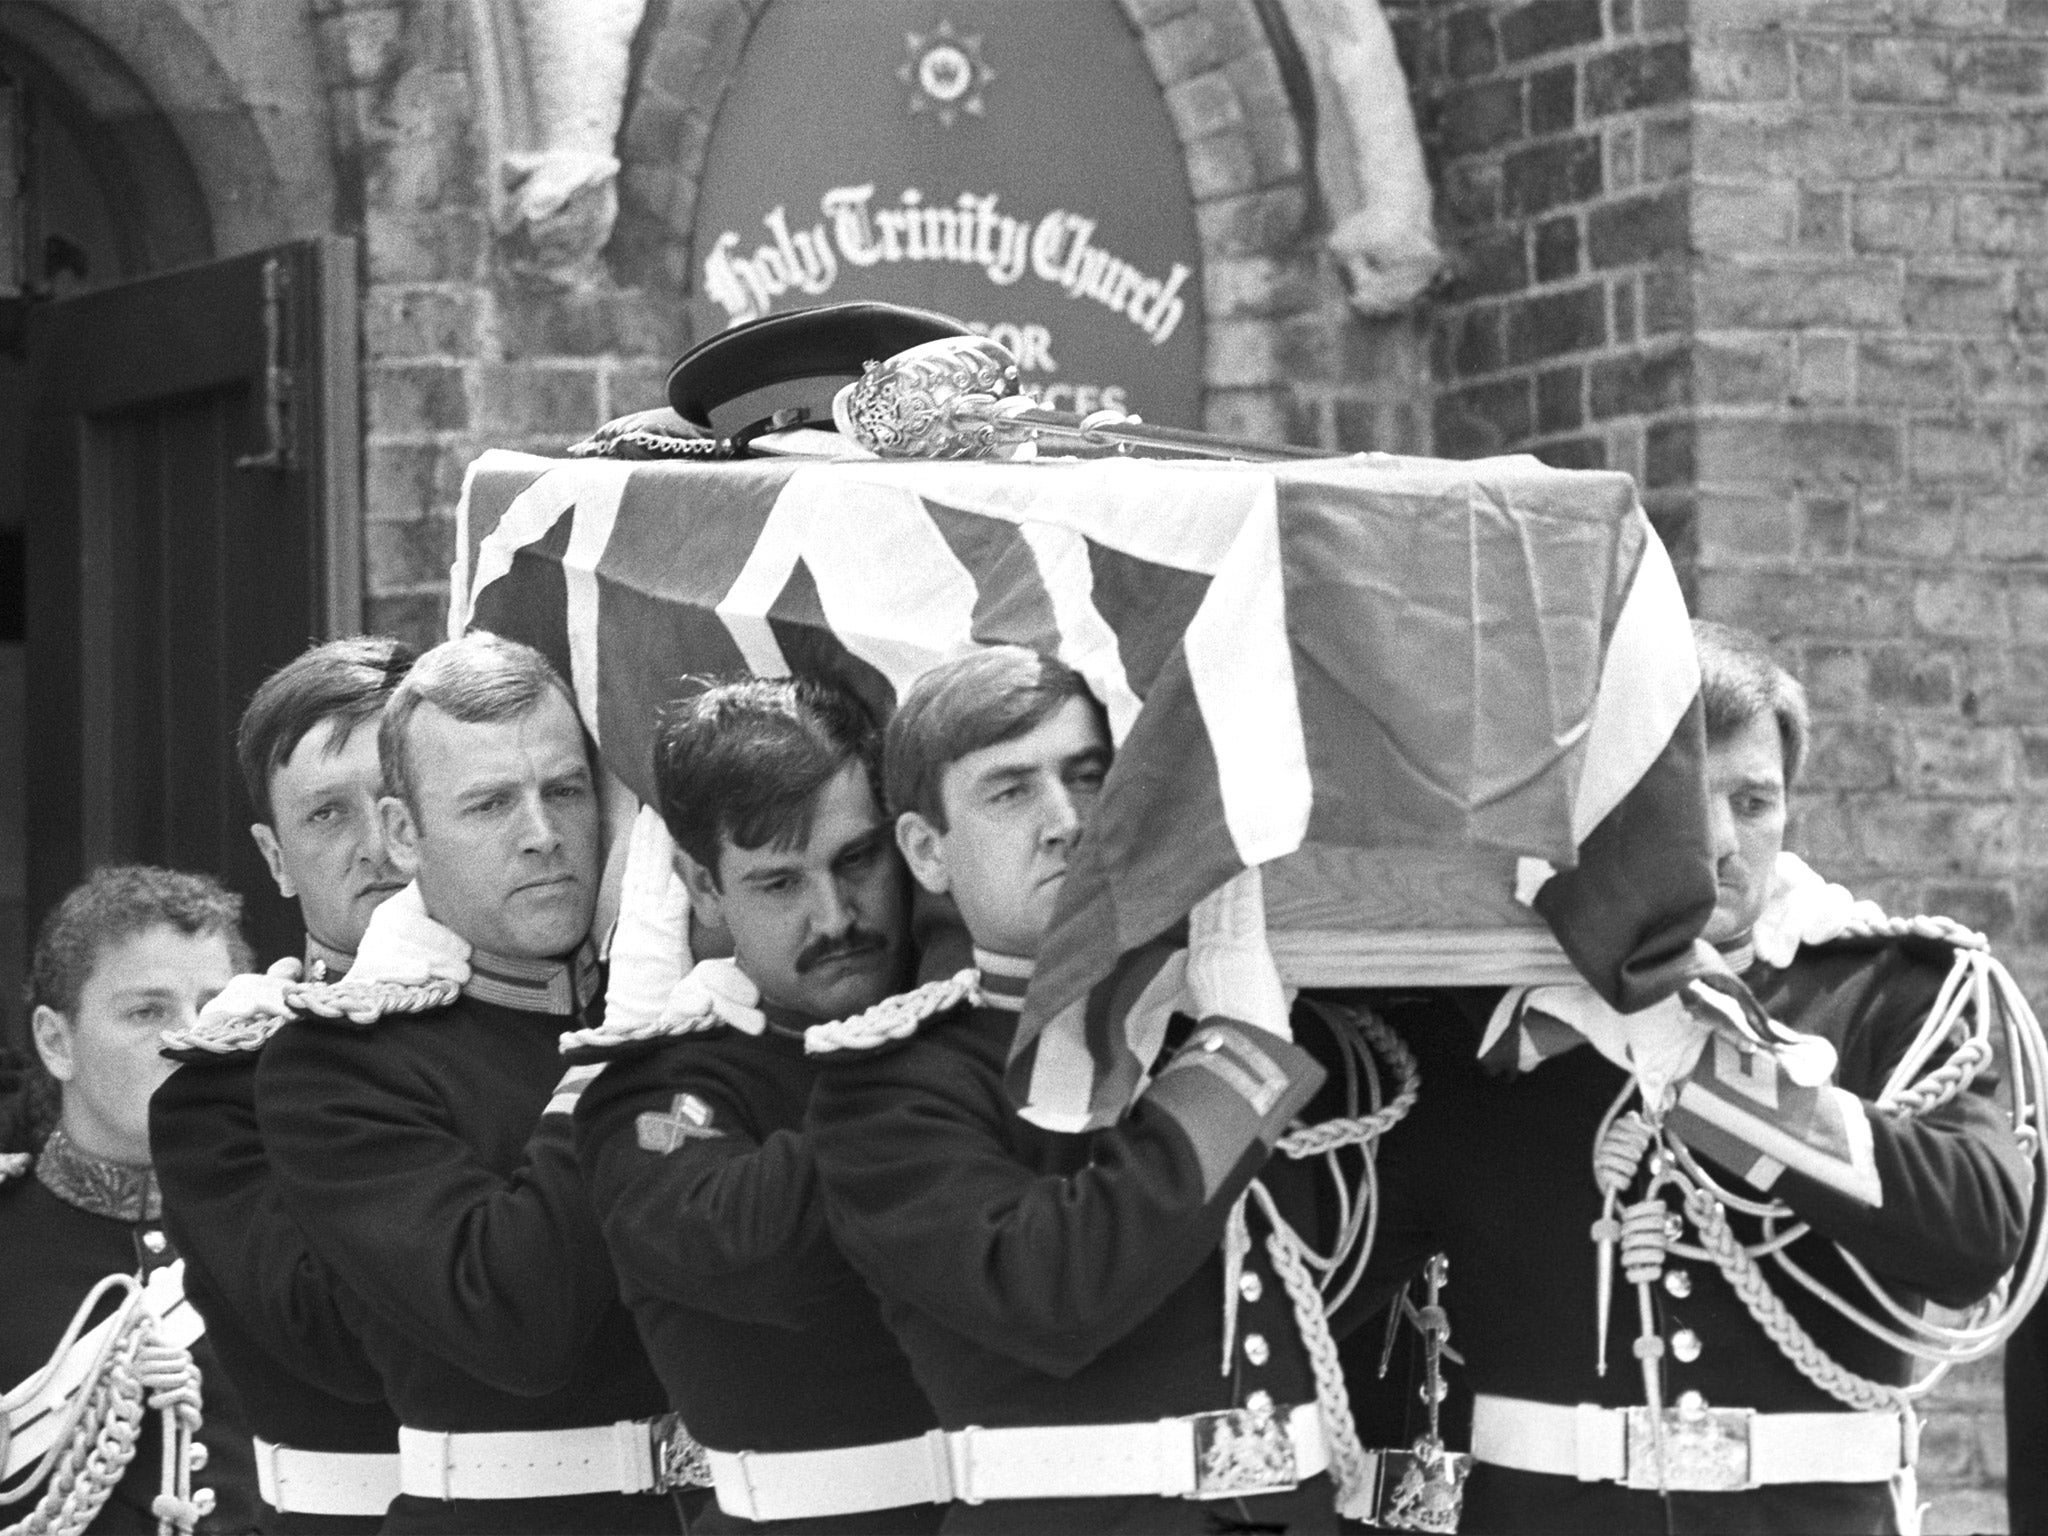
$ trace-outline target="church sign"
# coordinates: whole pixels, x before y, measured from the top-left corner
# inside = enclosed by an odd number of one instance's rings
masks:
[[[796,306],[875,298],[943,311],[1001,342],[1017,356],[1025,389],[1056,410],[1129,409],[1160,425],[1200,425],[1202,358],[1200,251],[1181,147],[1140,43],[1113,0],[773,0],[754,31],[714,128],[697,210],[693,287],[698,335]]]

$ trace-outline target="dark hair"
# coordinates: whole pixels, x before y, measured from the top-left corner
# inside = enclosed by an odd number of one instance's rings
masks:
[[[853,694],[833,684],[802,679],[746,680],[715,685],[672,707],[657,736],[653,755],[658,811],[676,844],[717,881],[720,852],[726,840],[739,849],[800,845],[809,838],[813,797],[851,762],[861,763],[879,807],[879,736],[864,704]]]
[[[1692,629],[1701,672],[1701,693],[1708,743],[1718,743],[1767,713],[1775,717],[1782,747],[1786,785],[1792,785],[1806,758],[1810,731],[1808,707],[1803,685],[1776,661],[1761,638],[1750,631],[1706,620],[1694,620]]]
[[[521,718],[533,710],[551,689],[574,709],[575,702],[567,686],[539,650],[486,631],[473,631],[465,636],[438,644],[419,657],[386,704],[378,731],[380,764],[388,792],[404,801],[417,818],[419,811],[409,755],[409,731],[412,718],[422,706],[430,705],[464,723],[494,723]]]
[[[68,1015],[76,1010],[80,993],[105,948],[152,928],[167,925],[190,937],[221,936],[226,940],[234,968],[240,973],[254,968],[251,952],[241,930],[242,900],[210,876],[137,865],[99,867],[55,907],[41,925],[31,962],[28,1002]]]
[[[891,815],[915,811],[943,833],[948,825],[939,785],[946,769],[965,755],[1027,734],[1071,698],[1097,704],[1081,674],[1059,660],[1017,645],[986,647],[928,670],[916,680],[888,725],[884,753],[884,782]]]
[[[340,751],[358,727],[378,715],[419,653],[407,643],[388,637],[358,636],[315,645],[271,674],[256,690],[241,718],[236,740],[237,762],[258,821],[271,821],[270,781],[310,731],[324,721],[334,721],[336,731],[329,750]]]

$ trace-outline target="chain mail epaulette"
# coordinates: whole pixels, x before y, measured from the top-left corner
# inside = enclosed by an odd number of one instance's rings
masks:
[[[295,1017],[318,1023],[328,1023],[366,1029],[389,1016],[425,1012],[449,1006],[461,995],[461,984],[449,979],[434,979],[416,984],[387,980],[361,981],[346,977],[334,982],[293,984],[286,989],[285,998]]]
[[[809,1027],[805,1032],[805,1051],[810,1056],[831,1056],[842,1059],[872,1055],[913,1038],[926,1022],[964,1005],[972,1005],[979,994],[979,971],[970,967],[944,979],[923,984],[912,991],[887,998],[859,1015]]]
[[[681,1016],[632,1021],[609,1021],[598,1027],[564,1032],[560,1037],[560,1051],[570,1063],[602,1062],[637,1053],[641,1048],[671,1040],[693,1037],[707,1037],[733,1028],[713,1010],[707,1009]]]

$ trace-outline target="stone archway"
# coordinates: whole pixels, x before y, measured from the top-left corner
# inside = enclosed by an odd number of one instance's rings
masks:
[[[0,33],[47,68],[136,167],[137,215],[156,224],[170,241],[156,267],[234,254],[333,227],[333,176],[324,133],[309,143],[301,111],[276,110],[294,88],[279,65],[304,42],[306,83],[313,81],[309,40],[296,37],[290,7],[246,8],[234,34],[208,38],[176,4],[135,5],[126,0],[14,0],[0,8]],[[203,212],[203,231],[193,230],[189,208],[195,197]]]
[[[1289,318],[1312,304],[1319,258],[1304,239],[1314,211],[1312,158],[1283,64],[1256,0],[1212,0],[1198,9],[1143,0],[1119,0],[1154,72],[1183,152],[1204,263],[1203,305],[1208,339],[1203,413],[1211,429],[1280,440],[1290,435]],[[618,144],[620,216],[608,253],[622,281],[688,292],[698,194],[712,129],[765,0],[652,0],[635,45],[627,108]]]

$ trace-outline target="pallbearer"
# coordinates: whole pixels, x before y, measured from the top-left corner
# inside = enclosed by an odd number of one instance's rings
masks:
[[[261,1051],[282,1017],[281,1007],[243,1028],[248,994],[267,992],[281,1000],[285,979],[336,980],[347,972],[376,906],[405,883],[386,855],[377,803],[384,791],[376,738],[380,711],[414,660],[413,648],[389,638],[357,637],[316,646],[277,671],[257,691],[241,720],[236,752],[257,820],[250,830],[283,896],[298,901],[306,932],[303,962],[286,961],[268,978],[244,978],[191,1029],[172,1034],[172,1057],[187,1064],[160,1087],[151,1102],[151,1141],[165,1196],[165,1225],[187,1261],[186,1288],[250,1417],[268,1529],[284,1532],[375,1531],[398,1488],[397,1427],[379,1378],[343,1317],[338,1278],[309,1247],[275,1187],[255,1112],[255,1079]]]
[[[693,1520],[691,1528],[905,1532],[937,1529],[943,1502],[926,1433],[937,1423],[869,1289],[840,1254],[827,1231],[805,1114],[820,1063],[805,1053],[805,1030],[865,1010],[899,988],[907,974],[907,881],[879,795],[879,737],[860,702],[828,685],[778,679],[719,686],[695,697],[661,730],[654,763],[660,810],[678,848],[674,865],[706,923],[730,935],[734,957],[701,961],[652,1019],[611,1018],[604,1028],[564,1038],[572,1060],[604,1062],[576,1109],[579,1157],[615,1266],[672,1403],[706,1447],[720,1507]]]
[[[1382,1145],[1379,1264],[1394,1274],[1436,1249],[1449,1253],[1456,1334],[1476,1396],[1463,1530],[1596,1532],[1883,1531],[1915,1527],[1913,1360],[1962,1359],[1996,1344],[1998,1307],[1958,1331],[1921,1319],[1924,1301],[1965,1308],[1992,1292],[2023,1250],[2032,1177],[1989,1070],[1999,1023],[2036,1106],[2042,1066],[2039,1027],[1977,938],[1942,920],[1894,921],[1782,853],[1788,794],[1808,745],[1803,693],[1754,637],[1705,623],[1697,627],[1718,899],[1704,933],[1745,985],[1620,1017],[1584,988],[1553,987],[1389,1006],[1388,1017],[1411,1032],[1429,1091]],[[2024,1303],[2040,1277],[2022,1273],[2013,1294]]]
[[[301,1000],[304,1012],[265,1049],[256,1087],[259,1121],[288,1208],[361,1309],[360,1334],[400,1420],[401,1491],[386,1516],[386,1530],[463,1532],[663,1531],[679,1523],[665,1492],[663,1398],[626,1310],[575,1166],[570,1118],[575,1086],[562,1084],[559,1033],[599,1020],[602,980],[589,940],[599,869],[599,814],[590,753],[567,689],[537,651],[480,633],[428,651],[395,692],[380,722],[384,828],[393,860],[418,886],[387,900],[364,945],[369,952],[387,919],[414,912],[418,983],[342,981]]]
[[[1273,1200],[1236,1228],[1231,1212],[1325,1073],[1302,1048],[1249,1022],[1258,1000],[1226,977],[1116,1126],[1088,1134],[1052,1134],[1019,1116],[1002,1079],[1026,984],[1066,870],[1111,765],[1103,712],[1073,670],[1032,652],[1001,646],[934,669],[913,685],[887,730],[886,783],[900,846],[920,884],[954,899],[974,943],[975,970],[924,987],[811,1040],[830,1060],[813,1095],[811,1124],[834,1234],[876,1292],[945,1428],[950,1531],[1213,1531],[1239,1522],[1270,1530],[1329,1530],[1336,1524],[1325,1413],[1287,1278],[1266,1243],[1272,1210],[1312,1230],[1314,1200],[1299,1163],[1269,1169]]]

